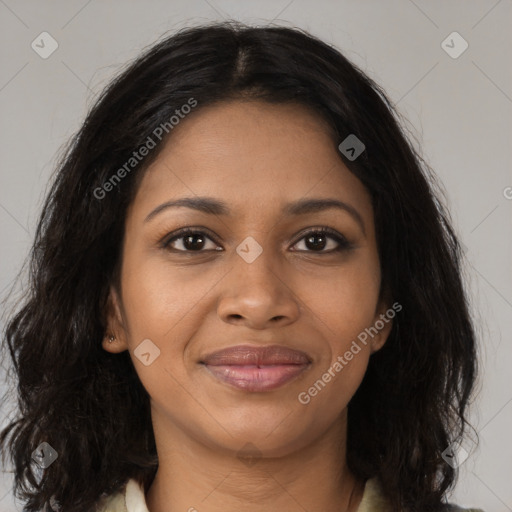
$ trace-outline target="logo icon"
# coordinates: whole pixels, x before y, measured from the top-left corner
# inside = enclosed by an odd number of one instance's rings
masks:
[[[134,355],[146,366],[150,365],[159,357],[160,353],[160,349],[149,339],[145,339],[138,345],[134,351]]]
[[[32,41],[31,46],[34,51],[43,59],[47,59],[56,51],[58,47],[58,43],[49,33],[44,31],[40,34]]]
[[[261,246],[253,237],[249,236],[242,241],[237,247],[236,251],[247,263],[251,263],[255,261],[263,251]]]
[[[365,149],[364,143],[354,134],[350,134],[339,144],[338,149],[348,160],[353,161],[357,159]]]
[[[444,51],[453,59],[456,59],[465,52],[469,45],[468,42],[457,32],[455,31],[450,34],[442,41],[441,46]]]
[[[260,459],[262,455],[260,451],[254,444],[249,442],[244,445],[237,453],[237,458],[247,466],[252,467]]]
[[[453,442],[443,451],[441,455],[444,460],[453,468],[457,468],[468,458],[469,454],[462,446],[461,443]]]
[[[32,458],[40,468],[45,469],[49,467],[58,457],[58,453],[53,449],[53,447],[46,442],[43,442],[33,451],[31,456]]]

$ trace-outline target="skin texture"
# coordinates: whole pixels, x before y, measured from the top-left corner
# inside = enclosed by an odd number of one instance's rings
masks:
[[[371,353],[382,348],[391,328],[391,321],[305,406],[298,401],[299,392],[307,391],[366,328],[372,326],[390,306],[379,301],[381,279],[370,196],[360,181],[345,167],[327,126],[317,115],[301,105],[273,105],[257,101],[234,101],[201,108],[179,123],[162,152],[145,174],[127,215],[119,291],[112,286],[109,311],[109,331],[117,338],[113,343],[103,342],[104,349],[115,354],[129,349],[136,370],[151,399],[152,418],[159,460],[158,472],[146,498],[150,512],[199,511],[357,511],[365,482],[357,481],[345,465],[347,405],[363,379]],[[234,388],[214,378],[199,362],[209,352],[241,344],[261,346],[279,344],[306,352],[313,361],[306,371],[275,390],[255,393]],[[282,214],[283,205],[306,198],[334,198],[348,203],[360,214],[365,230],[349,212],[333,208],[296,216]],[[149,213],[166,201],[203,195],[224,201],[233,215],[213,215],[184,207],[164,209],[145,222]],[[339,245],[328,233],[325,247],[306,244],[311,228],[331,227],[350,242],[352,248],[329,253]],[[204,233],[203,243],[176,239],[167,249],[161,246],[177,228],[192,227]],[[133,353],[144,339],[149,339],[160,349],[160,355],[147,367]],[[264,251],[250,264],[235,251],[247,236],[252,236]],[[237,457],[248,442],[259,450],[252,461]]]

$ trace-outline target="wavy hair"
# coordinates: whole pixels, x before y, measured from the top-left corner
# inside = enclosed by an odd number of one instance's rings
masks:
[[[30,256],[29,283],[26,293],[4,328],[3,347],[8,348],[17,389],[18,416],[1,431],[0,448],[14,463],[15,493],[25,501],[24,512],[36,512],[55,498],[63,511],[92,511],[102,497],[120,490],[129,478],[136,478],[148,490],[158,466],[148,395],[137,375],[128,352],[112,355],[101,348],[106,327],[105,311],[110,284],[118,285],[120,260],[126,213],[144,173],[165,143],[165,137],[137,167],[100,199],[98,191],[154,131],[193,97],[198,103],[196,110],[213,103],[244,98],[277,103],[292,102],[310,107],[330,125],[336,146],[350,134],[356,134],[367,148],[354,162],[339,153],[346,166],[364,185],[372,196],[383,289],[402,306],[383,349],[372,355],[364,380],[348,405],[347,463],[355,475],[362,479],[378,477],[394,510],[422,511],[443,509],[446,493],[455,484],[457,472],[441,458],[441,452],[469,426],[465,414],[472,395],[476,371],[475,330],[463,284],[462,251],[433,173],[401,125],[402,117],[381,88],[335,48],[299,29],[280,27],[250,27],[234,21],[186,28],[157,42],[117,75],[93,105],[78,133],[72,138],[58,164],[52,185],[46,196]],[[34,469],[30,454],[44,441],[58,452],[58,459],[41,473]]]

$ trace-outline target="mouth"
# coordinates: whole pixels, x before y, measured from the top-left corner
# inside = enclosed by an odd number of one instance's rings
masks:
[[[295,378],[311,366],[312,359],[304,352],[277,345],[262,347],[240,345],[218,351],[208,355],[200,361],[213,377],[236,388],[251,392],[260,392],[274,390]]]

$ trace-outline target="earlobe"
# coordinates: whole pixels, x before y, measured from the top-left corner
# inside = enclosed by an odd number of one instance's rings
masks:
[[[384,346],[386,342],[392,327],[392,322],[390,319],[387,325],[381,330],[379,331],[378,335],[373,338],[371,344],[371,353],[374,353],[380,350]]]
[[[107,325],[102,344],[104,350],[113,353],[118,353],[128,349],[126,342],[125,332],[119,297],[117,291],[114,286],[111,286],[106,306],[106,325]]]
[[[103,339],[102,345],[104,350],[113,353],[118,353],[123,351],[127,349],[124,342],[119,344],[119,340],[117,340],[116,336],[112,335],[113,334],[106,333]]]
[[[385,344],[393,326],[393,319],[395,311],[392,308],[393,315],[389,315],[390,309],[385,302],[382,304],[374,320],[374,327],[379,332],[372,338],[371,345],[371,353],[379,351]]]

